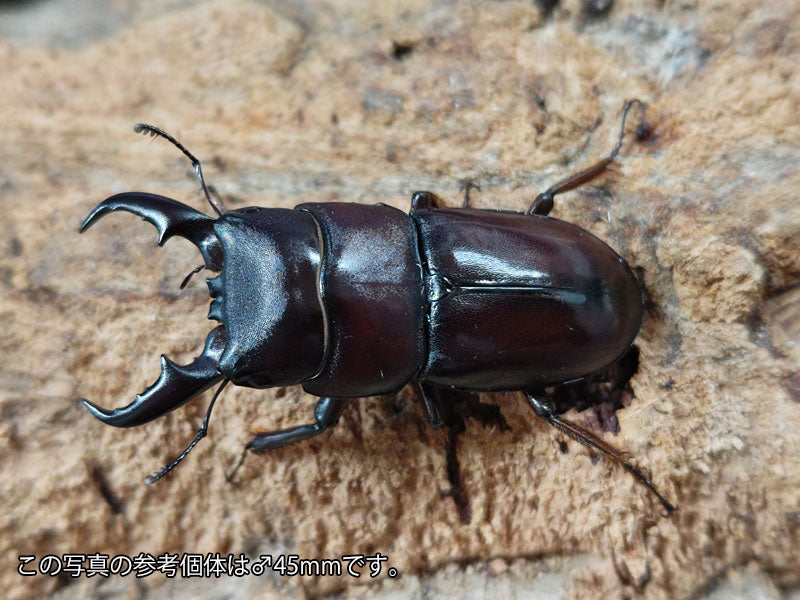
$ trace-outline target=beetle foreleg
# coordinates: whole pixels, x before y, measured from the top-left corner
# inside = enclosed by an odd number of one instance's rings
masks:
[[[609,156],[589,167],[571,175],[555,184],[544,192],[539,194],[529,208],[528,214],[547,216],[554,206],[554,197],[558,194],[577,188],[601,175],[614,160],[619,152],[624,138],[626,117],[633,104],[638,104],[644,108],[644,103],[637,99],[626,100],[623,107],[621,130],[616,144]]]
[[[253,435],[244,448],[239,461],[227,478],[229,482],[233,482],[234,477],[244,462],[247,451],[251,451],[255,453],[262,453],[306,440],[319,435],[332,426],[336,425],[347,403],[347,398],[322,397],[318,402],[315,409],[315,423],[302,425],[270,432],[261,432]]]
[[[623,452],[615,448],[588,431],[557,416],[552,405],[549,401],[540,399],[530,393],[526,393],[526,397],[529,404],[533,409],[537,416],[545,420],[552,426],[563,433],[589,448],[598,451],[611,461],[623,467],[635,477],[637,481],[649,489],[658,499],[669,515],[676,510],[658,491],[650,480],[636,467],[630,464],[625,458]]]

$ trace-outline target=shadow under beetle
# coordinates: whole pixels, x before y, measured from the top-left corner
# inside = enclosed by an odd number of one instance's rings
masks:
[[[202,355],[183,367],[162,356],[160,377],[128,406],[109,411],[83,399],[87,411],[105,423],[122,428],[141,425],[179,407],[219,382],[197,436],[175,460],[145,480],[151,484],[170,472],[206,434],[213,405],[226,383],[255,388],[301,384],[305,391],[319,397],[312,423],[251,436],[234,471],[240,467],[248,451],[263,452],[314,437],[337,423],[349,399],[397,392],[411,381],[417,386],[429,421],[434,428],[453,424],[451,403],[464,401],[474,391],[523,391],[535,414],[563,433],[621,465],[654,494],[669,514],[675,509],[640,470],[627,461],[623,453],[586,430],[559,417],[543,389],[596,373],[619,360],[629,349],[640,328],[643,313],[641,287],[626,262],[605,243],[577,226],[548,217],[555,195],[578,187],[603,173],[619,153],[624,136],[626,115],[638,99],[625,102],[618,142],[609,156],[550,187],[535,198],[527,213],[470,209],[468,187],[463,208],[447,208],[433,192],[414,192],[409,214],[388,206],[333,202],[300,204],[294,209],[249,207],[225,212],[221,200],[208,193],[199,161],[172,136],[153,126],[137,124],[135,131],[168,139],[190,159],[207,200],[219,217],[214,219],[174,200],[158,195],[136,192],[116,194],[97,205],[81,225],[81,233],[110,211],[123,210],[137,215],[157,227],[159,246],[175,235],[186,238],[199,248],[205,263],[188,275],[206,269],[220,273],[207,281],[212,299],[208,317],[221,323],[208,335]],[[458,431],[450,436],[448,472],[463,520],[469,520],[454,450]],[[505,425],[498,411],[493,420]]]

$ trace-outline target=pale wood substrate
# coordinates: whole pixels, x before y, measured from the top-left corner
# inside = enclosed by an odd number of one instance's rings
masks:
[[[547,19],[531,1],[460,4],[427,1],[294,3],[235,0],[166,9],[146,2],[110,35],[66,49],[0,41],[3,82],[0,97],[0,311],[4,332],[0,344],[0,468],[0,582],[6,598],[35,597],[60,588],[63,597],[99,597],[103,589],[133,599],[142,585],[156,598],[179,592],[185,583],[154,578],[107,581],[17,576],[17,554],[293,551],[306,558],[381,551],[405,576],[368,589],[350,579],[211,581],[192,594],[281,597],[326,593],[444,597],[456,590],[516,589],[569,598],[625,597],[668,598],[699,596],[716,581],[752,584],[774,595],[800,582],[800,351],[798,347],[800,264],[800,9],[790,0],[762,5],[751,2],[616,3],[608,16],[589,20],[577,1],[566,2]],[[606,438],[630,452],[680,510],[669,520],[624,471],[591,459],[575,442],[562,454],[557,433],[535,419],[518,394],[495,395],[513,431],[504,434],[471,425],[459,449],[475,517],[463,527],[445,490],[443,436],[429,430],[413,393],[352,403],[336,430],[313,442],[247,461],[236,488],[223,479],[250,431],[292,425],[309,418],[314,401],[296,389],[263,391],[229,388],[217,406],[209,435],[171,478],[149,487],[142,479],[184,447],[202,418],[208,396],[144,427],[120,431],[93,421],[77,403],[81,395],[107,406],[124,405],[156,377],[161,351],[183,363],[198,352],[211,323],[204,320],[209,296],[200,279],[182,293],[177,283],[199,261],[195,248],[177,240],[158,250],[153,229],[132,216],[113,215],[79,238],[77,224],[97,201],[126,189],[158,192],[201,207],[203,202],[186,162],[169,144],[135,137],[131,125],[141,120],[165,127],[205,160],[207,177],[234,208],[253,203],[287,208],[304,201],[341,200],[409,207],[411,191],[431,188],[456,205],[460,181],[470,177],[480,185],[476,206],[523,209],[544,186],[610,150],[623,98],[647,100],[654,137],[642,144],[628,138],[614,170],[595,185],[560,198],[552,215],[590,229],[642,270],[657,310],[648,315],[637,343],[642,355],[629,407],[619,412],[620,434]]]

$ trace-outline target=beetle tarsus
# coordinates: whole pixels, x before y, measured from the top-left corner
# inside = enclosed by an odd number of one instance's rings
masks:
[[[563,419],[556,415],[554,406],[550,401],[542,399],[531,393],[526,393],[527,401],[538,417],[543,419],[559,431],[572,438],[592,450],[596,450],[613,462],[621,466],[631,473],[638,482],[646,487],[654,494],[665,509],[668,516],[676,510],[655,487],[648,477],[639,469],[628,462],[624,452],[615,448],[590,432],[577,425]]]
[[[626,119],[629,111],[634,104],[639,104],[643,109],[647,106],[639,99],[629,99],[623,104],[620,133],[616,145],[610,154],[590,167],[577,172],[558,182],[537,196],[528,210],[528,214],[547,216],[554,206],[554,197],[558,194],[575,189],[591,181],[603,173],[615,159],[621,148],[624,139]]]
[[[230,380],[224,379],[215,392],[209,405],[203,422],[196,435],[179,456],[167,465],[163,467],[157,472],[149,476],[145,479],[145,483],[152,484],[165,476],[177,466],[191,451],[196,446],[199,441],[205,437],[207,433],[212,410],[217,399],[220,394]]]
[[[201,164],[199,160],[185,147],[175,138],[163,130],[150,124],[137,123],[134,127],[134,132],[155,137],[161,137],[167,140],[177,147],[184,155],[188,157],[197,176],[206,199],[211,206],[220,217],[226,212],[224,205],[219,197],[212,198],[203,176]]]
[[[226,472],[225,477],[226,481],[230,484],[236,486],[241,484],[235,480],[235,476],[243,465],[245,461],[248,450],[246,444],[243,449],[239,459],[236,465],[230,471]]]

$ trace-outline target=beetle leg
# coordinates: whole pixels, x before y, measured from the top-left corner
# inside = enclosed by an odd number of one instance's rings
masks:
[[[437,396],[434,390],[427,384],[418,381],[417,384],[430,426],[434,429],[440,429],[443,424],[442,418]]]
[[[610,155],[587,168],[577,172],[558,182],[537,196],[528,210],[528,214],[547,216],[554,206],[554,197],[558,194],[569,191],[591,181],[603,173],[614,160],[619,152],[624,138],[626,117],[631,107],[635,104],[645,107],[644,103],[637,99],[630,99],[625,102],[622,111],[622,119],[621,130],[616,144]]]
[[[329,428],[337,424],[347,402],[346,398],[323,397],[318,402],[315,409],[315,422],[310,424],[302,425],[271,432],[256,433],[246,445],[245,449],[256,453],[260,453],[303,441],[319,435]]]
[[[503,432],[510,429],[498,406],[481,402],[475,394],[463,391],[437,387],[432,389],[433,395],[438,395],[438,400],[444,410],[444,420],[448,428],[448,440],[446,448],[446,469],[451,488],[441,495],[452,497],[458,511],[460,520],[464,524],[469,524],[471,520],[471,508],[466,487],[463,481],[462,473],[457,451],[459,436],[466,431],[466,419],[475,419],[485,427],[496,427]]]
[[[445,450],[446,468],[450,489],[441,493],[443,497],[452,497],[457,509],[460,521],[467,525],[471,520],[471,509],[467,490],[464,484],[457,450],[459,436],[466,431],[466,419],[475,419],[485,427],[496,427],[502,431],[511,430],[497,405],[480,402],[475,394],[461,390],[434,386],[424,382],[418,382],[418,384],[430,423],[435,428],[446,425],[448,437]],[[434,416],[438,421],[438,427],[434,422]]]
[[[188,157],[199,180],[201,187],[206,199],[218,215],[222,216],[226,211],[221,199],[215,192],[213,200],[205,181],[203,175],[200,161],[186,148],[175,138],[158,127],[146,124],[139,123],[134,126],[134,132],[155,137],[161,137],[167,140],[177,147],[182,153]]]
[[[412,194],[411,208],[411,212],[422,209],[446,208],[446,205],[440,197],[434,193],[429,191],[417,191]]]
[[[462,524],[469,524],[471,521],[471,508],[468,495],[464,485],[459,461],[457,452],[458,436],[465,431],[463,419],[459,426],[450,426],[448,430],[448,442],[446,448],[446,469],[451,489],[442,493],[442,497],[452,497],[455,504]]]
[[[470,208],[470,204],[471,200],[470,195],[470,191],[474,189],[480,192],[481,191],[481,187],[470,179],[466,179],[468,180],[463,181],[464,197],[462,205],[462,208]]]
[[[446,471],[450,489],[441,492],[441,497],[451,497],[456,507],[461,523],[469,524],[471,520],[471,508],[466,487],[463,481],[462,472],[458,454],[458,446],[459,436],[466,431],[464,400],[470,397],[470,394],[456,390],[447,389],[420,382],[420,389],[423,394],[423,403],[427,400],[436,411],[436,415],[447,428],[447,440],[445,448]]]
[[[319,435],[332,426],[336,425],[347,403],[347,398],[323,397],[318,402],[315,409],[315,422],[275,431],[255,433],[245,446],[239,461],[227,478],[231,482],[242,465],[248,450],[257,453],[262,453],[306,440]]]
[[[537,416],[543,419],[556,429],[589,448],[598,451],[611,461],[621,466],[634,476],[638,482],[648,488],[657,498],[666,510],[668,515],[676,510],[658,491],[650,480],[636,467],[630,464],[626,459],[623,452],[617,449],[583,428],[561,418],[555,414],[554,407],[551,402],[537,397],[531,393],[526,393],[526,397],[529,404],[533,409]]]

